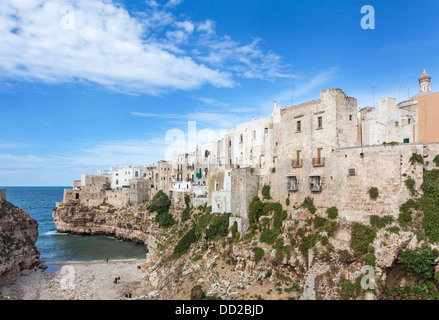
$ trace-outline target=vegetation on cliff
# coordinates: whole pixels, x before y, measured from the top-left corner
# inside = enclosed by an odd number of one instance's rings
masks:
[[[157,212],[156,221],[160,227],[167,228],[171,227],[175,222],[173,216],[169,211],[171,206],[171,202],[167,194],[165,194],[161,189],[153,198],[151,203],[147,209],[151,212]]]

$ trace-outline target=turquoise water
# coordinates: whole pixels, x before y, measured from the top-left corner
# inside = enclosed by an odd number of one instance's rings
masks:
[[[52,218],[52,212],[55,207],[56,202],[61,202],[63,198],[63,191],[66,187],[0,187],[7,189],[7,200],[13,204],[26,210],[32,218],[38,222],[39,226],[39,237],[36,245],[41,255],[41,260],[46,263],[84,261],[92,261],[105,260],[107,257],[112,260],[141,259],[145,259],[146,251],[144,246],[130,242],[120,241],[110,237],[100,236],[75,236],[67,234],[61,234],[57,232]]]

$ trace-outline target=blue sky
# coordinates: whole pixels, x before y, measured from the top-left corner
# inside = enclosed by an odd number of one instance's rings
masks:
[[[375,92],[375,100],[389,95],[401,100],[418,92],[417,80],[424,67],[432,77],[432,90],[438,92],[439,26],[439,1],[309,0],[305,1],[173,0],[128,1],[92,0],[4,0],[0,5],[0,186],[69,185],[83,173],[91,173],[117,165],[149,165],[165,157],[165,150],[170,142],[165,140],[166,131],[173,129],[187,131],[188,121],[196,121],[197,129],[210,129],[218,131],[271,113],[274,99],[280,105],[287,106],[319,98],[320,89],[341,88],[345,93],[358,99],[358,107],[372,105],[372,85]],[[375,30],[365,30],[360,27],[363,5],[372,5],[375,10]]]

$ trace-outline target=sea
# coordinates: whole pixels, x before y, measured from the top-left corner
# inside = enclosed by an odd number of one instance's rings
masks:
[[[145,259],[146,255],[146,248],[142,245],[131,242],[118,240],[112,237],[102,236],[78,236],[65,233],[58,233],[53,222],[52,212],[58,202],[63,201],[63,190],[69,187],[0,187],[1,188],[6,188],[6,197],[9,202],[27,211],[32,218],[38,222],[38,227],[39,235],[36,245],[41,255],[41,262],[49,265],[59,263],[80,262],[103,261],[107,258],[111,260],[130,260]]]

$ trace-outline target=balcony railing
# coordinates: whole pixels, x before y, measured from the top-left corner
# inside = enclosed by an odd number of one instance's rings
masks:
[[[312,161],[314,167],[321,167],[325,165],[325,158],[321,158],[323,157],[319,158],[313,158]]]
[[[298,191],[298,182],[290,182],[287,184],[288,190],[289,191]]]
[[[298,159],[300,160],[294,159],[296,160],[292,160],[292,167],[295,168],[301,168],[303,165],[303,159]]]
[[[310,186],[311,192],[321,192],[322,190],[322,185],[320,184],[315,184],[311,183]]]

